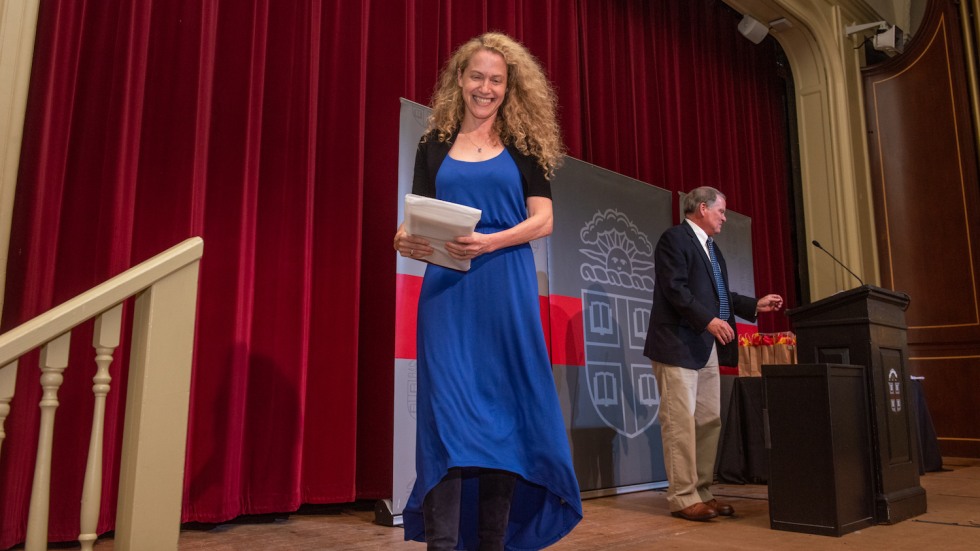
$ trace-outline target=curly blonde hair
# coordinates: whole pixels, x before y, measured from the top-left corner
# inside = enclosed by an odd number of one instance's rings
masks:
[[[521,153],[535,157],[547,178],[551,179],[562,162],[565,152],[556,115],[557,98],[537,59],[519,42],[502,33],[489,32],[468,41],[458,48],[448,60],[440,75],[431,103],[432,110],[428,124],[428,132],[434,131],[440,142],[448,141],[461,124],[465,110],[461,88],[458,83],[458,75],[464,72],[472,57],[479,51],[484,50],[501,55],[508,67],[506,95],[494,123],[493,129],[505,145],[514,145]]]

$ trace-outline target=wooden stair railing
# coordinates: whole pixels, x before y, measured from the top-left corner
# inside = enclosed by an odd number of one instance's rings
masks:
[[[93,381],[94,407],[89,451],[83,489],[79,542],[84,550],[91,550],[95,542],[102,483],[102,447],[105,401],[111,382],[108,369],[119,341],[123,301],[135,297],[114,543],[116,550],[176,550],[180,523],[191,370],[200,259],[203,253],[203,239],[191,238],[0,336],[0,453],[5,435],[3,428],[14,394],[19,357],[40,347],[40,382],[42,389],[39,436],[25,547],[26,551],[44,550],[47,546],[52,444],[59,389],[68,364],[71,329],[96,317],[93,341],[97,369]]]

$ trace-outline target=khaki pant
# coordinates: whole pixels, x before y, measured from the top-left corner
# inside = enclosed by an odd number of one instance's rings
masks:
[[[671,511],[678,511],[699,502],[707,502],[714,498],[708,489],[713,481],[714,467],[721,426],[720,413],[720,381],[716,349],[713,349],[707,365],[699,370],[695,370],[653,362],[653,366],[660,393],[659,421],[661,425],[665,468],[668,479],[667,501]]]

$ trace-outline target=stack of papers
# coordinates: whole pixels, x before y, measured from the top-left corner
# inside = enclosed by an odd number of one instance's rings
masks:
[[[435,252],[424,259],[431,263],[462,271],[469,271],[471,259],[457,260],[451,257],[445,249],[445,243],[458,237],[471,235],[482,214],[481,210],[463,205],[408,193],[405,197],[405,230],[411,235],[422,237],[429,241]]]

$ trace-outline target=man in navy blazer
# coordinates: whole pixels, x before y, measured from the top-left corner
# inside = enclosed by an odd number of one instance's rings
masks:
[[[754,322],[758,313],[776,311],[782,306],[783,298],[773,293],[757,299],[730,292],[725,259],[713,241],[725,221],[726,197],[715,188],[704,186],[693,190],[683,199],[684,221],[662,233],[655,252],[655,284],[650,321],[644,353],[652,361],[660,393],[659,418],[663,443],[665,466],[669,484],[667,499],[672,515],[689,520],[705,521],[720,515],[729,516],[734,513],[732,505],[715,500],[710,491],[721,424],[719,365],[737,366],[738,355],[735,316]]]

